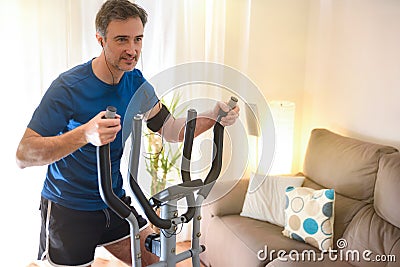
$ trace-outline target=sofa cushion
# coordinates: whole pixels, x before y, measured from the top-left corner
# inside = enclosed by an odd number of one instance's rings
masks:
[[[269,223],[240,216],[241,215],[228,215],[221,217],[213,217],[208,226],[206,232],[206,247],[207,257],[212,266],[265,266],[266,263],[276,258],[279,250],[284,250],[288,252],[293,249],[300,251],[309,249],[317,252],[318,250],[310,245],[293,240],[288,238],[284,238],[281,233],[283,228]],[[268,252],[265,259],[259,260],[258,254],[262,256],[264,252]],[[220,255],[223,251],[223,256]]]
[[[224,181],[222,182],[219,181],[215,184],[206,200],[207,203],[203,203],[203,207],[208,206],[210,214],[213,216],[221,216],[233,214],[239,214],[242,210],[246,192],[249,184],[249,177],[245,177],[237,181],[237,180]],[[209,199],[214,200],[209,202]]]
[[[269,222],[283,227],[285,223],[285,218],[284,214],[285,206],[285,192],[287,187],[291,186],[298,187],[302,185],[305,177],[295,176],[266,176],[264,175],[262,184],[258,188],[253,191],[247,191],[242,211],[240,215],[251,218]],[[251,178],[252,179],[256,176],[262,176],[258,174],[253,174]]]
[[[296,240],[310,244],[322,250],[327,250],[333,247],[333,238],[334,208],[335,194],[333,189],[324,189],[316,190],[305,187],[288,187],[286,190],[285,226],[282,234]]]
[[[388,222],[399,228],[400,228],[400,210],[399,206],[400,200],[400,153],[394,153],[396,154],[384,155],[380,161],[375,190],[374,201],[374,207],[378,215]]]
[[[375,211],[372,204],[369,204],[362,209],[361,209],[353,219],[347,228],[343,236],[342,244],[343,250],[343,254],[358,251],[360,257],[360,261],[356,260],[352,262],[353,265],[362,267],[367,266],[386,266],[390,267],[399,266],[400,254],[400,229],[381,218]],[[383,257],[381,256],[388,257],[386,262],[382,262],[375,261],[376,257]],[[390,260],[389,257],[395,257],[396,261]],[[363,259],[362,254],[365,253],[367,259]]]
[[[237,182],[233,180],[225,181],[218,181],[211,191],[207,201],[210,199],[216,199],[210,203],[203,203],[202,208],[201,233],[200,240],[200,244],[206,244],[206,250],[199,255],[204,265],[209,266],[211,262],[210,255],[213,259],[214,253],[209,248],[209,240],[214,241],[216,233],[211,231],[212,237],[207,237],[209,225],[214,224],[214,221],[219,221],[217,216],[223,216],[231,214],[238,214],[241,212],[245,196],[249,182],[249,176],[245,176]],[[218,238],[225,235],[222,232],[218,234]],[[228,190],[228,194],[224,193]]]
[[[304,174],[312,180],[326,188],[333,188],[336,192],[348,197],[360,200],[372,201],[376,176],[378,168],[378,161],[382,154],[389,154],[397,151],[395,148],[366,142],[336,134],[324,129],[314,129],[311,134],[305,157],[303,169]]]
[[[340,256],[333,254],[329,255],[327,252],[326,254],[317,254],[314,258],[310,258],[313,260],[308,260],[308,255],[302,254],[287,255],[281,258],[278,258],[266,265],[266,267],[355,267],[344,260],[340,260]],[[303,260],[302,256],[303,257],[307,260]]]

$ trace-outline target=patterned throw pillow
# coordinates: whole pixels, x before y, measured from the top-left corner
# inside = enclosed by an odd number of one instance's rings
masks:
[[[323,251],[333,247],[334,213],[334,209],[335,193],[333,189],[326,189],[316,190],[305,187],[298,187],[296,188],[291,186],[286,189],[285,223],[285,229],[282,231],[283,235],[299,241],[307,243]]]

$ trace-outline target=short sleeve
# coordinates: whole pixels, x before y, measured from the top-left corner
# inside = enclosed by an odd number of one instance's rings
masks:
[[[136,91],[134,95],[131,99],[126,111],[125,117],[131,118],[136,115],[139,114],[143,114],[147,112],[153,108],[159,101],[159,99],[157,96],[153,87],[146,79]]]
[[[123,125],[123,141],[124,143],[131,132],[132,123],[132,119],[135,115],[139,114],[143,114],[149,111],[159,102],[159,98],[158,98],[152,85],[147,81],[143,78],[144,82],[139,86],[134,95],[131,99],[125,113]]]
[[[36,109],[27,127],[45,137],[50,136],[54,136],[59,134],[64,131],[69,121],[72,116],[72,103],[70,95],[66,87],[62,85],[56,79],[52,84],[43,97],[39,105]]]

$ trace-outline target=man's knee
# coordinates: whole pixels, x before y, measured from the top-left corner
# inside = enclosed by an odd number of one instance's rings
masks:
[[[110,245],[105,246],[106,249],[117,258],[127,264],[130,265],[132,261],[131,258],[131,241],[129,237]],[[159,257],[146,250],[145,245],[145,241],[148,235],[149,235],[155,232],[150,228],[152,227],[147,227],[141,231],[139,235],[140,235],[140,246],[141,254],[142,266],[146,266],[159,261]]]

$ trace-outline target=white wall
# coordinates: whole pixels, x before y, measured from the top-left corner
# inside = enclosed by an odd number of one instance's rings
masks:
[[[305,64],[305,57],[308,22],[309,0],[265,0],[237,1],[233,0],[227,2],[227,23],[225,44],[225,59],[224,63],[241,71],[249,77],[263,94],[267,101],[276,100],[286,100],[294,102],[296,106],[295,133],[301,132],[301,122],[303,106],[303,99]],[[299,155],[300,147],[300,134],[295,134],[295,142],[294,153]],[[243,2],[251,2],[250,21],[245,21],[247,5]],[[293,170],[298,170],[299,164],[297,159],[293,164]],[[248,39],[244,36],[247,30]],[[269,146],[261,149],[271,149]],[[243,109],[241,116],[245,116]]]
[[[263,93],[267,100],[292,100],[296,105],[293,172],[301,171],[304,154],[311,130],[320,127],[327,128],[338,133],[372,142],[382,143],[400,148],[399,122],[400,114],[399,98],[400,94],[400,1],[396,0],[279,0],[252,0],[251,5],[251,17],[249,31],[248,50],[243,50],[245,40],[241,40],[239,32],[243,32],[243,26],[246,22],[240,19],[240,13],[231,11],[227,13],[227,37],[225,41],[225,63],[241,70],[252,79]],[[242,52],[247,54],[247,62],[243,62],[243,56],[239,56]]]
[[[302,125],[302,148],[304,153],[311,128],[324,127],[349,136],[365,140],[394,146],[400,149],[400,104],[400,1],[394,0],[328,0],[320,1],[312,0],[310,4],[307,45],[306,64]]]

